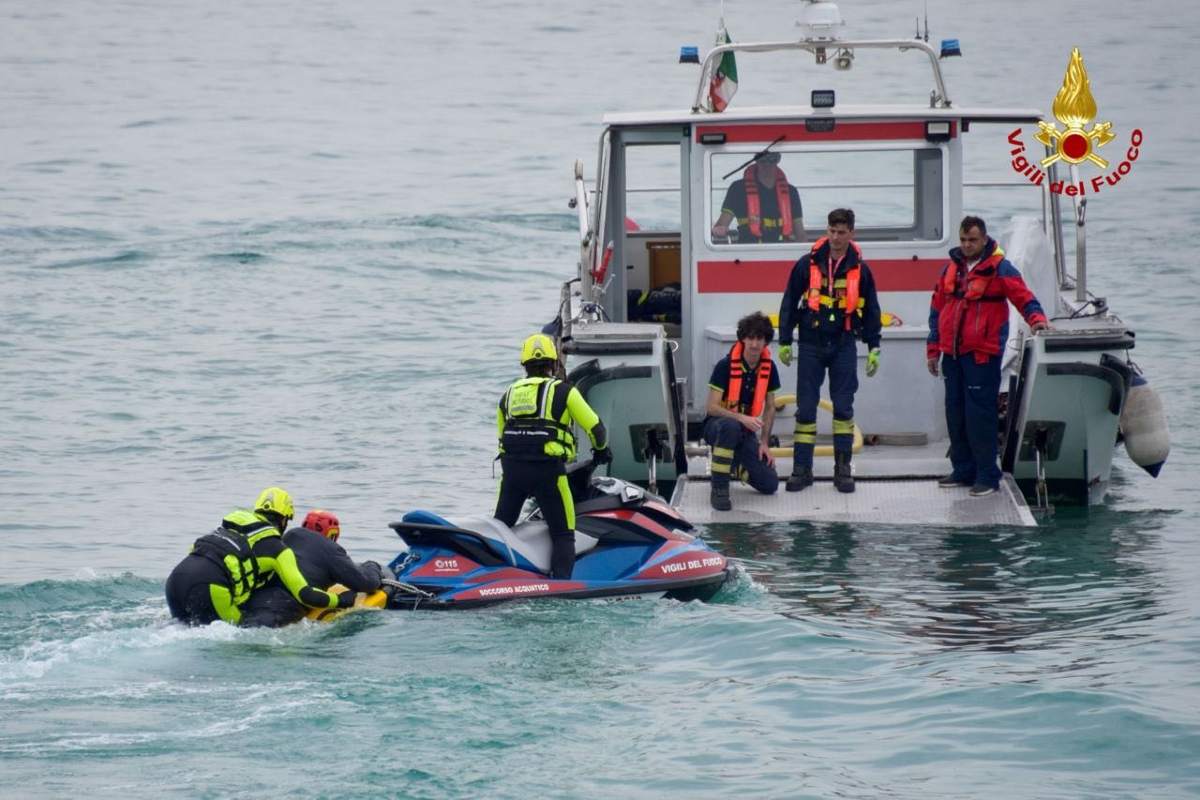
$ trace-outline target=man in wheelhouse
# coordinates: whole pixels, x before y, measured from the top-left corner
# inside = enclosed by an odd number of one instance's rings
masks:
[[[742,178],[733,182],[727,190],[720,214],[711,231],[714,242],[723,243],[730,238],[730,223],[737,220],[737,243],[799,242],[805,239],[801,201],[798,192],[779,167],[780,154],[769,150],[755,158],[745,169]]]
[[[821,386],[828,371],[833,414],[834,487],[840,492],[854,492],[855,486],[851,466],[854,425],[853,402],[857,387],[857,340],[861,339],[868,347],[866,375],[873,378],[878,369],[880,355],[881,315],[874,279],[853,236],[856,217],[851,209],[835,209],[828,214],[827,235],[814,242],[810,252],[801,257],[791,270],[779,311],[780,359],[786,366],[797,360],[796,421],[793,438],[793,466],[785,490],[798,492],[813,484],[813,459],[817,430],[816,416]]]
[[[726,511],[732,508],[729,490],[731,476],[736,476],[763,494],[775,494],[779,481],[770,451],[769,438],[775,415],[774,395],[782,383],[767,346],[773,338],[774,330],[770,320],[759,311],[738,320],[737,340],[730,352],[715,365],[710,378],[703,437],[712,447],[711,505],[715,510]]]

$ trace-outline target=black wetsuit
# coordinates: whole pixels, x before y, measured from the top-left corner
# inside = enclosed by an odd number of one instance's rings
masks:
[[[192,625],[207,625],[221,619],[212,599],[210,587],[229,583],[229,576],[225,569],[208,558],[190,553],[171,572],[165,584],[165,594],[169,609],[174,618]]]
[[[358,566],[340,545],[327,537],[304,528],[297,527],[289,530],[283,535],[283,542],[294,552],[301,571],[313,585],[325,587],[339,583],[356,592],[372,592],[380,588],[382,575],[379,565],[370,561]],[[243,616],[242,625],[277,627],[301,620],[306,614],[308,609],[296,601],[279,580],[275,580],[253,594],[242,607]]]
[[[551,537],[551,576],[557,579],[569,579],[575,557],[575,522],[574,501],[565,472],[565,463],[574,459],[576,451],[572,424],[578,424],[586,430],[594,450],[608,450],[607,434],[602,422],[577,389],[568,382],[544,376],[530,376],[513,383],[498,402],[497,424],[503,470],[494,517],[510,527],[516,523],[525,500],[532,495],[537,500]]]

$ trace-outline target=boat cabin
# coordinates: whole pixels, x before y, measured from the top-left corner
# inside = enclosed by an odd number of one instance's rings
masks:
[[[584,290],[594,289],[610,320],[620,322],[664,322],[670,339],[678,341],[677,369],[687,388],[689,420],[703,419],[710,367],[732,347],[735,321],[756,309],[775,317],[793,264],[825,234],[827,213],[837,208],[852,208],[856,217],[855,236],[874,275],[886,317],[884,370],[923,366],[930,293],[956,237],[962,215],[962,140],[964,126],[990,121],[1037,120],[1037,112],[1019,111],[929,109],[924,113],[885,107],[804,108],[728,111],[701,122],[689,113],[605,116],[597,243],[598,259],[609,262],[605,273],[583,272]],[[737,229],[736,215],[725,235],[714,234],[732,183],[743,180],[756,155],[766,150],[779,156],[776,168],[799,195],[793,242],[766,230],[761,240]],[[905,411],[867,387],[856,401],[856,417],[866,429],[883,427],[934,434],[941,414],[932,401],[938,383],[929,380]],[[671,178],[678,184],[665,190],[648,182]]]

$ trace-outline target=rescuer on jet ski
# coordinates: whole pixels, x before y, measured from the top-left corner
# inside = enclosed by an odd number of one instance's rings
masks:
[[[565,472],[565,463],[574,458],[576,451],[572,422],[584,427],[593,447],[593,463],[600,464],[612,461],[606,431],[598,416],[575,387],[554,377],[558,356],[553,340],[547,334],[529,336],[523,343],[520,359],[527,376],[512,384],[500,399],[497,412],[500,455],[503,472],[494,516],[510,527],[516,523],[525,500],[531,496],[536,498],[551,534],[551,577],[565,579],[571,576],[575,558],[574,503]]]
[[[283,543],[294,552],[298,566],[311,583],[325,587],[338,583],[355,592],[372,593],[381,587],[382,567],[372,560],[357,565],[339,543],[340,525],[337,516],[328,511],[318,509],[309,512],[302,526],[291,528],[283,534]],[[253,593],[242,609],[242,625],[276,627],[292,623],[304,618],[308,609],[294,598],[280,581],[271,581],[268,585]]]
[[[227,515],[216,530],[196,540],[190,553],[175,568],[167,579],[165,591],[169,608],[174,618],[193,625],[206,625],[219,619],[238,625],[242,619],[242,607],[254,591],[262,588],[276,575],[294,598],[306,606],[316,608],[350,607],[354,604],[355,591],[334,595],[312,586],[298,566],[295,553],[283,543],[282,533],[295,513],[291,496],[280,487],[269,487],[260,494],[252,510],[238,509]]]

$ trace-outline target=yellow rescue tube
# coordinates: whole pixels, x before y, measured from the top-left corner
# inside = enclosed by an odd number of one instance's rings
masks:
[[[331,621],[347,613],[362,610],[379,610],[385,608],[387,603],[387,594],[380,589],[370,593],[357,592],[354,606],[349,608],[310,608],[306,615],[308,619],[321,622]],[[334,584],[325,590],[331,593],[338,594],[347,590],[345,586],[338,584]]]
[[[775,410],[782,410],[787,404],[795,404],[795,394],[783,394],[775,396]],[[855,423],[853,431],[853,437],[852,452],[857,453],[862,449],[864,441],[861,430]],[[770,447],[770,454],[775,457],[792,457],[794,448],[790,446],[785,447]],[[831,456],[835,453],[832,445],[816,445],[813,452],[814,456]],[[818,407],[832,414],[833,409],[831,401],[821,398],[818,402]]]

